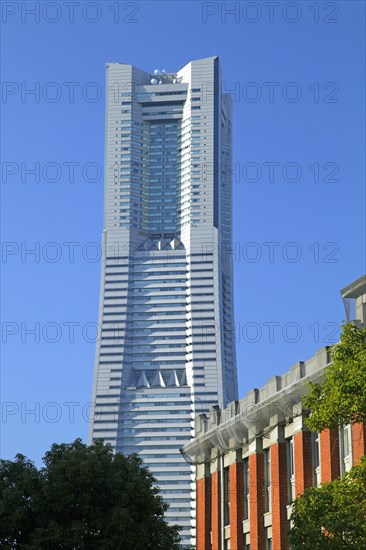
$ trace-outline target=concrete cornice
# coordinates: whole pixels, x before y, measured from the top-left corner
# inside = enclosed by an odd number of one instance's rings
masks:
[[[219,453],[223,453],[240,448],[243,444],[251,441],[262,434],[271,423],[271,418],[275,417],[277,423],[302,415],[301,401],[302,397],[308,390],[308,382],[320,382],[326,368],[330,363],[329,348],[323,347],[312,358],[305,362],[299,362],[283,375],[274,377],[263,388],[251,390],[240,402],[232,402],[223,412],[217,406],[211,409],[209,418],[203,414],[196,417],[195,421],[196,429],[196,438],[180,449],[187,462],[197,464],[211,461],[212,450],[216,449]]]

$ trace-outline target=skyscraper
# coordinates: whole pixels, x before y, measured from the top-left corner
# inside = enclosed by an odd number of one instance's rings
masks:
[[[93,398],[95,408],[91,426],[90,440],[104,439],[117,451],[127,454],[137,451],[153,472],[163,496],[170,505],[167,520],[182,525],[183,543],[193,544],[195,535],[194,472],[178,451],[194,435],[194,416],[217,404],[224,407],[237,397],[237,384],[233,308],[231,174],[231,101],[229,96],[221,93],[221,73],[217,56],[190,62],[175,74],[164,71],[145,72],[131,65],[119,63],[107,64],[104,228],[99,323],[101,330],[96,352]]]

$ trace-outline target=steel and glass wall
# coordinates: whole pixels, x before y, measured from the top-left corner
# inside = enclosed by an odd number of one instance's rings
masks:
[[[105,206],[99,323],[101,330],[96,352],[93,400],[96,404],[91,426],[90,440],[102,439],[112,444],[116,452],[130,453],[137,452],[151,469],[164,497],[170,505],[167,517],[169,521],[183,525],[183,543],[195,545],[195,496],[194,469],[182,459],[179,449],[194,436],[194,417],[216,403],[223,407],[237,397],[237,389],[233,305],[231,192],[231,104],[229,96],[221,94],[220,66],[217,56],[192,62],[176,73],[151,74],[125,64],[107,64],[105,191]]]

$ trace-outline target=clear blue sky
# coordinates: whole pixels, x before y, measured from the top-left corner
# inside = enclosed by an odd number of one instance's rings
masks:
[[[61,0],[58,9],[46,2],[2,2],[3,110],[2,147],[3,170],[2,179],[3,213],[2,221],[3,255],[2,323],[3,329],[2,390],[3,403],[1,456],[9,458],[20,451],[38,462],[51,443],[88,437],[87,405],[91,397],[94,356],[93,327],[98,315],[100,263],[93,260],[98,251],[92,243],[101,243],[103,200],[103,179],[94,166],[103,166],[105,62],[114,61],[130,63],[149,71],[158,68],[176,71],[190,60],[217,54],[221,59],[225,89],[234,93],[234,180],[235,304],[239,338],[237,349],[240,397],[298,361],[309,358],[317,349],[335,340],[344,315],[339,290],[365,272],[364,116],[364,1],[273,3],[271,10],[265,2],[122,2],[108,1],[74,3],[74,16]],[[41,9],[39,17],[21,11],[21,4]],[[39,323],[40,341],[24,332]],[[40,180],[25,171],[39,162]],[[25,254],[25,248],[39,247],[40,258]],[[241,12],[231,15],[224,13],[238,3]],[[70,176],[70,163],[76,163],[74,182]],[[25,91],[38,86],[39,98]],[[74,338],[70,338],[70,325],[74,324]],[[74,260],[70,252],[74,242]]]

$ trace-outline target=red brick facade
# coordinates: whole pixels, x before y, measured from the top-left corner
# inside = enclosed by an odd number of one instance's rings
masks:
[[[357,423],[352,426],[352,445],[353,463],[358,465],[362,456],[366,455],[366,422],[361,423]]]
[[[211,477],[205,476],[197,480],[196,487],[196,494],[197,508],[201,511],[197,515],[197,527],[196,525],[197,533],[197,550],[211,550],[211,505],[211,496],[212,492],[211,481]]]
[[[251,550],[263,550],[265,547],[265,534],[263,521],[264,507],[264,492],[265,488],[264,481],[264,458],[263,453],[256,452],[249,456],[249,482],[250,500],[249,504],[250,510],[250,531],[251,541],[250,546]]]
[[[295,496],[302,494],[305,488],[311,487],[313,483],[312,464],[311,432],[301,431],[293,435],[294,451],[295,479]]]
[[[339,449],[339,440],[338,431],[327,429],[320,433],[320,451],[321,473],[321,481],[323,482],[332,481],[337,478],[340,474]]]
[[[287,513],[286,506],[288,502],[287,464],[286,447],[286,443],[275,443],[270,448],[271,471],[272,489],[272,544],[273,550],[288,550],[287,539]]]
[[[288,550],[287,538],[288,522],[288,515],[291,511],[289,489],[291,482],[289,477],[288,446],[281,426],[281,436],[269,445],[270,463],[271,507],[269,512],[265,513],[265,463],[262,445],[266,438],[257,438],[256,452],[248,451],[244,454],[248,459],[249,473],[249,531],[247,535],[244,527],[248,522],[244,520],[244,465],[241,449],[236,452],[235,458],[229,456],[229,466],[230,488],[230,530],[225,529],[224,534],[221,519],[221,486],[219,462],[214,464],[213,471],[209,475],[209,464],[206,465],[206,474],[197,480],[197,550],[223,550],[228,547],[232,550],[246,550],[250,536],[250,550],[266,550],[266,538],[271,538],[272,550]],[[313,461],[312,436],[304,427],[298,432],[296,427],[292,435],[287,437],[288,442],[292,436],[295,490],[297,496],[306,488],[314,485],[316,476]],[[333,480],[340,476],[340,450],[338,430],[324,430],[319,437],[320,473],[322,482]],[[352,463],[357,464],[362,456],[366,454],[366,423],[352,425]],[[222,546],[223,537],[226,538],[226,547]]]
[[[244,470],[242,462],[236,462],[230,465],[230,534],[231,546],[234,548],[242,548],[244,539],[243,532],[244,506]]]
[[[219,472],[217,471],[212,473],[212,498],[211,496],[212,508],[211,506],[212,511],[211,515],[212,519],[211,525],[212,531],[212,550],[221,550],[221,541],[220,539],[221,535],[220,531],[221,519],[221,502],[220,479]],[[199,516],[201,512],[197,505],[197,516]],[[206,532],[203,537],[206,538]],[[198,533],[197,536],[198,539]]]
[[[329,347],[322,347],[309,360],[297,362],[283,375],[272,377],[263,387],[251,389],[240,401],[231,402],[223,411],[217,404],[210,410],[210,414],[200,414],[195,419],[195,438],[183,447],[183,453],[188,463],[197,465],[197,510],[196,550],[289,550],[287,535],[290,525],[294,499],[310,487],[333,481],[359,463],[366,454],[366,422],[342,426],[337,429],[327,429],[320,433],[313,433],[308,430],[302,398],[309,381],[321,384],[332,359]],[[341,294],[346,306],[347,322],[352,309],[349,305],[354,301],[358,327],[366,327],[366,274],[341,290]]]

